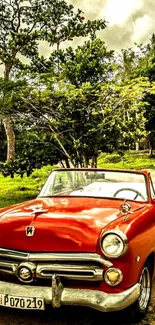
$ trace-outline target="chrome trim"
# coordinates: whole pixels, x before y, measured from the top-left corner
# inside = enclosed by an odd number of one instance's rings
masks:
[[[148,267],[149,266],[145,266],[142,271],[139,282],[141,286],[140,295],[138,300],[140,312],[141,310],[142,312],[146,310],[150,300],[151,290],[151,276],[150,271]]]
[[[120,206],[119,211],[124,215],[129,215],[127,214],[132,213],[131,209],[131,205],[128,203],[126,203],[126,199],[121,206],[120,204]]]
[[[103,281],[103,272],[104,270],[98,266],[94,265],[95,266],[91,265],[85,264],[87,265],[83,265],[63,264],[55,264],[57,263],[51,264],[44,264],[42,263],[37,265],[36,272],[36,278],[47,278],[51,279],[54,274],[56,274],[61,277],[72,280],[72,279],[77,280],[96,281]]]
[[[108,268],[112,266],[112,263],[104,259],[99,255],[95,253],[29,253],[10,250],[0,248],[0,274],[8,274],[15,275],[21,282],[28,283],[33,282],[39,279],[50,279],[55,274],[56,274],[67,279],[73,280],[96,281],[103,281],[104,266],[108,267]],[[29,269],[32,275],[29,280],[22,279],[19,274],[19,270],[24,267]]]
[[[59,276],[55,275],[53,275],[52,278],[52,304],[54,308],[57,308],[61,306],[61,298],[63,290],[64,289]]]
[[[0,261],[0,273],[9,274],[13,274],[11,275],[15,274],[16,270],[18,267],[18,263],[14,263],[10,262],[12,263],[5,261],[7,262],[4,262]]]
[[[23,260],[27,259],[28,253],[17,251],[6,249],[0,248],[0,257],[11,258],[17,259],[19,260]]]
[[[35,280],[36,268],[36,264],[35,264],[31,262],[24,262],[26,263],[22,262],[24,263],[19,263],[18,266],[15,271],[15,274],[20,281],[24,283],[30,283],[34,281]],[[28,280],[24,279],[22,279],[22,277],[20,275],[20,271],[22,268],[26,268],[30,271],[31,275],[29,279]]]
[[[108,312],[120,310],[124,309],[135,302],[139,298],[140,294],[140,284],[138,283],[126,290],[122,292],[118,293],[107,293],[97,290],[82,289],[64,288],[63,287],[60,280],[58,276],[52,276],[52,286],[50,287],[35,286],[29,285],[19,285],[2,281],[0,281],[0,294],[6,294],[18,296],[27,297],[34,297],[43,298],[46,304],[51,304],[55,307],[59,307],[61,305],[74,305],[85,306],[93,308],[104,312]]]
[[[113,259],[111,258],[115,258],[115,259],[119,257],[124,255],[126,252],[128,248],[128,240],[126,236],[122,231],[113,229],[112,230],[105,232],[100,239],[100,247],[103,254],[107,257]],[[102,243],[104,239],[107,235],[109,235],[110,234],[114,234],[120,237],[122,240],[124,244],[124,246],[123,250],[120,254],[116,256],[112,256],[108,254],[104,251],[102,247]]]
[[[101,263],[100,265],[80,264],[82,265],[65,263],[60,264],[56,263],[37,263],[35,264],[31,262],[22,262],[16,263],[8,261],[4,261],[6,262],[0,262],[0,274],[8,274],[15,275],[21,282],[26,283],[30,283],[36,281],[34,280],[43,279],[51,279],[54,274],[56,274],[67,279],[74,280],[97,281],[103,281],[103,277],[104,269],[103,270]],[[27,268],[31,271],[31,278],[28,280],[24,280],[20,277],[19,272],[19,270],[24,267]]]
[[[0,257],[10,258],[22,261],[34,262],[38,262],[51,261],[49,262],[56,261],[70,261],[74,262],[79,261],[87,262],[87,261],[100,263],[107,267],[110,267],[114,265],[109,261],[105,259],[101,256],[99,254],[93,253],[33,253],[21,252],[19,251],[6,249],[0,248]]]

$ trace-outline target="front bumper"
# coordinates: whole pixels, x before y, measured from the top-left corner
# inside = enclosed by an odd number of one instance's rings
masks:
[[[26,297],[34,297],[43,298],[46,304],[50,304],[56,308],[62,305],[72,305],[85,306],[93,308],[104,312],[108,312],[120,310],[124,309],[133,303],[137,300],[140,294],[140,284],[136,284],[127,290],[120,293],[111,294],[96,290],[82,289],[64,288],[61,282],[59,277],[53,275],[51,288],[47,287],[28,285],[21,285],[0,281],[0,294],[5,294]]]

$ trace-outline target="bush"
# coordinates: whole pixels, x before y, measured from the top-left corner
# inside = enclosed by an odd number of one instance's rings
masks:
[[[58,166],[52,166],[49,165],[45,166],[40,169],[35,169],[31,175],[30,177],[33,179],[41,179],[46,180],[49,175],[53,169],[58,168]]]

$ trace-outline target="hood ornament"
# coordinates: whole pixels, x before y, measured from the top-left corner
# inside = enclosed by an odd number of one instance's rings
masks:
[[[32,210],[31,215],[35,214],[34,215],[36,216],[37,214],[46,213],[47,211],[47,209],[39,208],[32,208],[33,212]]]
[[[127,215],[129,214],[127,213],[131,213],[131,208],[130,204],[126,203],[126,199],[120,207],[120,209],[119,209],[122,214],[126,216]]]
[[[26,209],[24,210],[31,211],[31,215],[35,215],[36,216],[38,214],[45,213],[49,210],[42,208],[44,207],[40,204],[36,205],[30,206],[28,208],[24,208]]]
[[[25,229],[27,238],[28,237],[32,237],[33,236],[35,231],[35,227],[33,226],[27,226]]]

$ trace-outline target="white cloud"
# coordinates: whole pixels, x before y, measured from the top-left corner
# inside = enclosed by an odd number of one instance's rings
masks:
[[[132,38],[134,42],[136,42],[140,40],[143,40],[146,36],[147,34],[148,36],[149,32],[151,37],[151,30],[153,30],[152,21],[151,17],[147,16],[149,15],[145,15],[142,17],[137,19],[134,24],[133,33]]]
[[[134,47],[134,43],[143,43],[145,44],[149,42],[149,40],[154,32],[155,28],[154,11],[155,13],[155,0],[65,0],[69,3],[72,3],[76,8],[79,7],[82,11],[83,9],[86,19],[96,19],[100,18],[104,19],[109,22],[107,28],[98,33],[99,37],[104,40],[109,49],[113,49],[118,50],[124,48]]]
[[[139,10],[142,6],[142,1],[140,0],[108,0],[103,10],[103,13],[107,20],[109,21],[110,25],[115,25],[115,24],[119,25],[123,25],[128,19],[131,14],[135,11]]]

